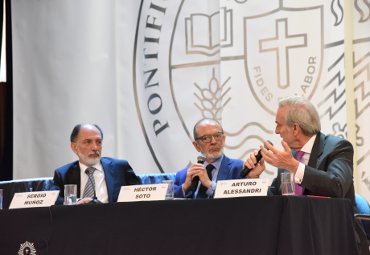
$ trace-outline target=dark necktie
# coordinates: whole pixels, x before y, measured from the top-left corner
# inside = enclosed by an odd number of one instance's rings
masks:
[[[206,198],[206,192],[208,188],[202,185],[201,185],[198,191],[197,198]],[[215,165],[209,164],[206,168],[209,179],[212,181],[212,171],[215,167],[213,166]]]
[[[95,182],[93,174],[96,169],[92,167],[90,167],[86,169],[85,172],[88,176],[88,180],[85,186],[84,192],[83,194],[83,198],[88,197],[92,198],[96,196],[95,191]]]
[[[302,186],[301,186],[297,183],[295,183],[295,195],[300,196],[303,194],[303,190]],[[296,155],[295,156],[296,159],[300,162],[301,162],[302,158],[305,153],[306,152],[301,151],[297,151]]]

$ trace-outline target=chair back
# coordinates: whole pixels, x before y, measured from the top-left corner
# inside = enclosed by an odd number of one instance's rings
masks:
[[[368,241],[370,242],[370,209],[369,202],[361,195],[356,193],[355,196],[355,200],[358,211],[358,216],[360,216],[362,215],[366,217],[358,217],[356,218],[360,218],[367,236]]]

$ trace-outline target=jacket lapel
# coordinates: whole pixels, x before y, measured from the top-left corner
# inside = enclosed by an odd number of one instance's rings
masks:
[[[309,160],[308,165],[308,166],[316,168],[318,159],[322,155],[324,146],[321,145],[323,145],[325,141],[324,140],[325,136],[320,132],[319,132],[316,137],[312,149]]]
[[[221,163],[219,171],[217,177],[217,181],[220,180],[226,180],[229,174],[230,170],[230,159],[226,156],[224,155],[222,160]]]
[[[113,191],[114,193],[113,186],[114,181],[113,176],[113,170],[112,161],[109,160],[105,158],[101,158],[101,161],[105,177],[106,187],[107,185],[108,198],[109,202],[113,202]]]
[[[76,161],[71,168],[67,173],[67,175],[66,179],[68,184],[77,184],[77,197],[80,197],[80,192],[81,188],[80,179],[81,179],[80,172],[81,171],[79,165],[78,161]]]

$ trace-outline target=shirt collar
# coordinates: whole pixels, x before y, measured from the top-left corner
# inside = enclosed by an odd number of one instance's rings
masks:
[[[219,169],[223,158],[225,156],[223,155],[220,157],[215,161],[211,163],[209,164],[211,164],[216,168],[214,169]],[[208,164],[206,161],[205,168]]]
[[[99,161],[98,163],[92,166],[93,167],[98,171],[102,172],[103,170],[101,162]],[[79,163],[79,167],[80,165],[81,172],[85,172],[85,170],[89,167],[84,164],[80,162]]]
[[[301,151],[306,152],[304,153],[310,154],[312,150],[314,143],[314,142],[316,138],[317,134],[316,134],[312,136],[306,143],[302,148]]]

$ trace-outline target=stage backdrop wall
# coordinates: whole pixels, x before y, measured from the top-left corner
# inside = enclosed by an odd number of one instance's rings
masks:
[[[274,134],[276,109],[279,98],[292,94],[303,95],[314,103],[320,114],[323,132],[341,136],[351,140],[355,148],[355,175],[356,191],[370,198],[370,172],[367,168],[370,164],[370,138],[368,134],[370,111],[370,12],[368,0],[351,1],[307,0],[270,0],[269,4],[256,0],[170,0],[141,0],[80,0],[12,0],[14,94],[14,178],[51,176],[55,168],[76,159],[69,146],[69,134],[76,123],[92,122],[100,125],[105,131],[103,155],[128,159],[136,172],[174,172],[195,161],[197,154],[191,143],[193,124],[202,117],[211,117],[222,121],[227,136],[225,153],[231,157],[244,159],[267,138],[280,147],[280,137]],[[272,179],[277,173],[270,165],[262,177]]]

